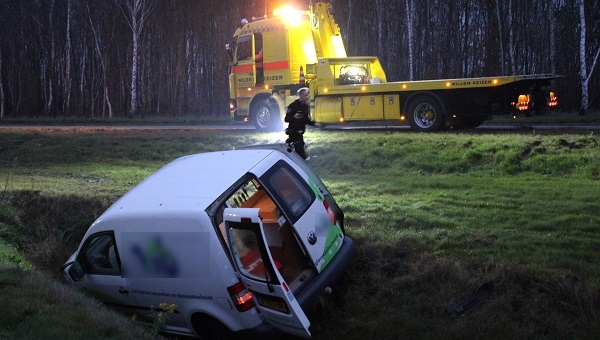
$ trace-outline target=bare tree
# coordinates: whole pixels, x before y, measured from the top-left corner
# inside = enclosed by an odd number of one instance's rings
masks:
[[[504,55],[503,36],[503,32],[502,25],[503,21],[501,19],[501,9],[499,4],[499,0],[495,0],[496,11],[496,16],[498,24],[497,26],[498,28],[498,35],[500,54],[501,74],[505,76],[505,66]]]
[[[380,59],[387,60],[386,55],[384,55],[383,47],[385,43],[384,40],[384,32],[383,28],[384,18],[384,9],[383,0],[376,0],[375,2],[377,17],[376,23],[377,25],[377,55]]]
[[[56,116],[72,114],[98,116],[140,115],[143,106],[147,113],[156,115],[227,114],[229,68],[221,47],[230,40],[241,18],[263,13],[265,1],[211,0],[191,1],[123,0],[102,1],[92,0],[1,0],[0,5],[0,53],[0,114],[6,116]],[[414,0],[379,0],[375,1],[331,0],[349,55],[378,55],[389,79],[426,79],[450,77],[474,77],[521,72],[544,73],[551,72],[567,76],[556,83],[563,110],[578,110],[599,102],[592,96],[600,87],[597,65],[600,30],[600,2],[585,0],[585,17],[580,16],[581,0],[557,0],[504,1],[496,0],[429,0],[420,3]],[[575,23],[584,22],[584,31]],[[310,0],[297,0],[307,6]],[[277,1],[268,0],[269,7]]]
[[[47,91],[47,98],[45,110],[47,115],[51,114],[53,109],[54,90],[53,89],[55,65],[56,65],[56,46],[55,42],[54,19],[54,10],[55,0],[50,0],[50,8],[48,14],[48,19],[49,27],[48,31],[50,42],[50,58],[47,71],[48,73],[47,80],[48,84]]]
[[[548,4],[547,13],[547,18],[549,26],[549,47],[550,51],[549,52],[550,72],[554,74],[556,71],[556,38],[554,12],[554,0],[549,0],[547,6]]]
[[[579,72],[581,85],[581,99],[579,111],[580,115],[585,115],[589,105],[589,81],[597,62],[600,51],[600,46],[594,55],[592,64],[588,71],[586,47],[586,22],[585,15],[584,0],[578,0],[580,28],[579,50],[580,68]]]
[[[512,0],[507,0],[508,4],[508,24],[507,22],[508,30],[508,39],[509,55],[511,74],[515,75],[516,71],[516,67],[515,52],[516,44],[514,34],[515,30],[513,26],[513,11]]]
[[[4,118],[5,116],[5,94],[4,90],[2,74],[3,74],[2,69],[2,44],[0,44],[0,118]]]
[[[107,114],[108,118],[113,118],[113,109],[109,94],[108,68],[107,61],[106,53],[103,53],[102,42],[97,28],[95,24],[92,19],[92,15],[88,3],[87,6],[87,10],[90,30],[92,31],[94,42],[94,49],[96,53],[97,57],[99,61],[100,69],[102,80],[101,80],[103,96],[103,101],[107,108],[108,113]],[[103,108],[102,115],[104,115],[105,111]]]
[[[72,7],[72,0],[68,0],[67,5],[67,22],[66,33],[65,56],[65,65],[63,95],[64,100],[63,105],[63,114],[70,114],[70,106],[71,86],[72,82],[71,75],[71,68],[72,64],[71,57],[72,53],[71,34],[71,23],[73,19],[72,14],[73,14]]]
[[[342,31],[342,35],[345,41],[349,40],[348,39],[348,32],[350,32],[350,28],[351,22],[352,12],[354,1],[352,0],[348,0],[347,7],[348,12],[347,25],[346,29],[343,33]]]
[[[6,101],[4,85],[3,76],[4,73],[3,68],[3,47],[5,42],[2,40],[3,36],[0,36],[0,119],[4,118],[6,114]],[[0,29],[5,33],[6,26],[5,22],[0,22]]]
[[[138,106],[138,90],[137,86],[138,80],[138,73],[139,47],[141,35],[144,25],[149,17],[152,9],[155,5],[157,0],[123,0],[124,6],[120,6],[121,9],[132,32],[132,50],[131,85],[130,89],[131,93],[131,101],[128,116],[134,116],[137,114]]]
[[[409,76],[408,80],[414,80],[414,53],[413,49],[414,43],[414,31],[413,25],[414,9],[413,0],[405,0],[406,6],[406,18],[407,36],[408,62]]]

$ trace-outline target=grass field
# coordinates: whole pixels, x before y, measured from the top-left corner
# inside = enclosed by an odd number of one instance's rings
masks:
[[[314,336],[321,339],[473,338],[600,338],[600,138],[593,133],[571,134],[546,132],[543,136],[536,132],[487,134],[464,132],[422,134],[403,131],[310,131],[307,136],[311,166],[321,176],[346,214],[346,230],[357,243],[358,254],[349,271],[330,296],[324,296],[321,307],[310,312]],[[243,145],[283,141],[283,134],[248,131],[94,131],[83,128],[72,131],[31,132],[0,130],[0,237],[19,251],[8,251],[9,245],[0,249],[0,261],[20,272],[36,271],[59,280],[58,269],[76,247],[87,227],[105,208],[128,189],[172,159],[186,154],[234,148]],[[0,295],[9,302],[15,316],[10,323],[0,321],[0,332],[16,338],[23,334],[13,330],[27,320],[32,309],[43,309],[21,297],[16,303],[7,287],[28,284],[29,276],[4,274],[0,278]],[[478,289],[482,303],[457,316],[446,311]],[[29,335],[43,337],[46,325],[31,323]],[[72,319],[66,313],[59,318],[67,323]],[[63,240],[66,231],[74,231],[71,238]]]

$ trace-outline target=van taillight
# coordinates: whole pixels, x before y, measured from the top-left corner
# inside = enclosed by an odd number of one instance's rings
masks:
[[[255,305],[252,294],[245,286],[242,282],[239,282],[234,285],[227,288],[228,291],[238,311],[244,312],[254,307]]]
[[[334,204],[329,202],[329,201],[334,199],[330,196],[326,195],[327,196],[324,196],[323,204],[325,209],[328,213],[333,214],[333,219],[332,221],[334,224],[339,223],[340,228],[341,228],[343,233],[345,234],[344,221],[344,215],[342,211]]]
[[[329,210],[329,203],[328,201],[324,199],[323,203],[326,210]]]

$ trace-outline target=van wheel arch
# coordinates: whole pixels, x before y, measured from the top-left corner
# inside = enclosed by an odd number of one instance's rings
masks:
[[[207,314],[201,313],[194,313],[191,318],[191,323],[197,335],[204,339],[214,339],[223,340],[234,339],[234,333],[230,329],[217,319]]]

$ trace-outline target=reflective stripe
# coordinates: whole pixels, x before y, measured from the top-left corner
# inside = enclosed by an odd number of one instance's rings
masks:
[[[232,69],[232,73],[237,73],[252,72],[253,70],[253,66],[252,64],[249,64],[245,65],[241,65],[233,66]]]
[[[290,67],[290,62],[288,61],[281,61],[279,62],[274,62],[264,63],[263,68],[264,66],[264,70],[276,70],[289,69]]]
[[[278,61],[280,62],[275,62],[263,63],[263,69],[266,71],[281,70],[285,70],[289,69],[290,65],[290,61]],[[236,74],[237,73],[243,73],[252,72],[253,70],[253,65],[251,64],[246,64],[244,65],[237,65],[232,67],[232,73]]]

